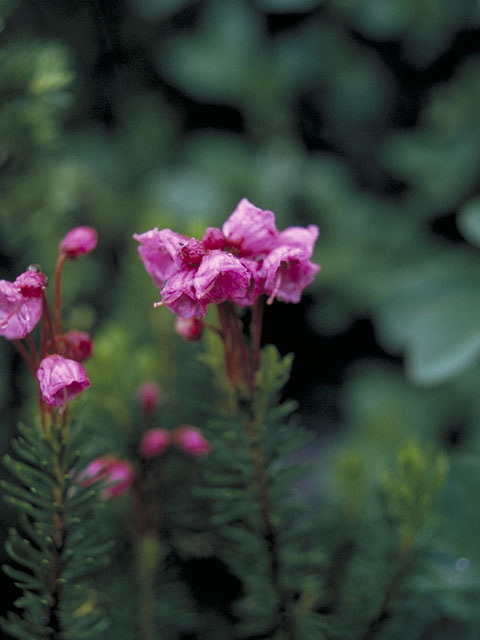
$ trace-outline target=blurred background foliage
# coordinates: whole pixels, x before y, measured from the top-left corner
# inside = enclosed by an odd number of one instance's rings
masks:
[[[300,305],[274,305],[266,314],[265,340],[297,355],[287,393],[299,400],[302,422],[318,436],[307,457],[322,460],[321,470],[301,489],[316,501],[346,490],[348,473],[359,463],[370,482],[394,461],[397,449],[407,437],[450,453],[451,470],[441,501],[443,551],[422,578],[426,602],[435,590],[438,616],[429,621],[438,638],[458,628],[469,638],[467,621],[478,621],[480,571],[478,494],[480,427],[480,3],[476,0],[92,0],[1,1],[0,64],[0,277],[11,280],[34,261],[52,276],[58,241],[71,226],[86,223],[99,229],[100,243],[94,255],[65,269],[65,326],[93,332],[97,352],[88,367],[93,382],[85,410],[110,448],[130,456],[143,429],[137,418],[136,388],[145,378],[157,379],[165,391],[161,425],[202,424],[197,400],[209,387],[196,358],[201,349],[172,338],[173,316],[150,305],[159,296],[141,267],[131,235],[158,225],[195,235],[207,225],[220,225],[242,196],[277,214],[278,226],[317,223],[322,231],[315,258],[324,267]],[[3,340],[0,393],[3,421],[0,442],[5,451],[18,419],[29,417],[27,375],[10,345]],[[199,624],[193,612],[185,627]]]

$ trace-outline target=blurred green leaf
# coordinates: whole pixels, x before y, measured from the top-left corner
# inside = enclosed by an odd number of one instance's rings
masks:
[[[473,244],[480,247],[480,198],[475,198],[463,206],[458,215],[457,222],[459,229],[466,239],[470,241]]]

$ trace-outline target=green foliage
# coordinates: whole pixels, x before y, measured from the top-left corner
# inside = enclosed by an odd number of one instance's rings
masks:
[[[7,545],[7,552],[15,564],[2,567],[22,593],[14,604],[23,615],[11,614],[2,623],[3,628],[13,637],[24,640],[34,638],[61,638],[76,640],[102,637],[108,626],[103,606],[96,604],[100,596],[94,582],[94,573],[107,565],[111,544],[102,539],[101,528],[102,509],[97,497],[97,491],[91,487],[83,487],[75,481],[75,475],[87,464],[89,451],[82,445],[82,453],[76,448],[82,440],[78,426],[74,428],[75,436],[71,444],[65,445],[59,433],[47,439],[39,429],[20,426],[20,436],[13,442],[16,458],[6,455],[3,462],[18,484],[2,480],[6,501],[15,507],[19,515],[20,532],[12,528]]]

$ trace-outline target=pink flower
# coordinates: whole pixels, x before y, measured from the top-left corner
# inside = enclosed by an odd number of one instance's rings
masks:
[[[196,427],[186,425],[176,429],[173,435],[173,440],[184,452],[196,457],[201,457],[206,455],[210,452],[211,448],[210,444]]]
[[[0,334],[10,340],[22,339],[32,331],[40,320],[42,313],[42,293],[47,283],[47,279],[43,274],[32,269],[28,269],[16,279],[14,283],[0,279]]]
[[[137,397],[140,405],[143,411],[148,414],[154,413],[158,408],[160,404],[161,394],[161,387],[154,381],[146,381],[140,385],[137,391]]]
[[[299,302],[304,288],[312,282],[316,274],[320,270],[320,266],[311,262],[308,258],[306,253],[300,249],[282,245],[269,253],[264,260],[262,269],[265,277],[265,291],[269,295],[268,304],[272,304],[274,297],[284,302]]]
[[[181,248],[188,242],[188,238],[169,229],[164,229],[160,231],[156,228],[141,234],[134,234],[132,237],[140,243],[138,250],[141,259],[147,272],[152,278],[158,288],[162,288],[168,278],[176,272],[182,265],[180,254]]]
[[[77,361],[54,354],[43,359],[36,373],[43,399],[48,405],[57,407],[69,401],[81,392],[90,386],[90,382],[84,367]]]
[[[94,346],[94,342],[88,333],[76,330],[70,330],[61,337],[65,351],[65,356],[78,362],[82,362],[86,360],[91,356]]]
[[[177,317],[175,323],[175,329],[176,333],[182,337],[185,341],[191,342],[196,341],[200,339],[203,331],[203,325],[202,321],[197,318],[192,317],[190,318],[185,318]]]
[[[94,483],[101,481],[107,485],[101,492],[100,496],[106,499],[119,496],[126,492],[133,483],[134,475],[132,465],[128,462],[112,455],[99,457],[95,459],[78,475],[77,479],[83,486],[87,487]]]
[[[75,259],[94,250],[97,245],[98,237],[97,231],[91,227],[87,226],[79,226],[70,230],[61,241],[59,247],[60,252],[64,254],[70,259]]]
[[[273,212],[256,207],[244,197],[238,204],[236,208],[227,220],[223,225],[222,230],[229,244],[236,248],[241,255],[259,258],[267,252],[274,246],[278,232],[275,226],[275,216]]]
[[[195,274],[194,283],[197,299],[207,303],[219,303],[228,300],[244,299],[250,284],[251,275],[238,259],[230,253],[219,250],[210,250],[203,259]]]
[[[164,305],[181,318],[191,318],[189,317],[201,318],[205,316],[208,300],[199,300],[197,297],[194,283],[194,279],[197,269],[178,271],[171,276],[162,290],[162,301],[153,306],[159,306]]]
[[[307,227],[289,227],[277,234],[276,242],[276,246],[286,245],[293,248],[297,248],[302,250],[309,259],[312,256],[315,243],[318,238],[319,230],[316,225],[310,225]]]
[[[154,428],[145,432],[141,440],[139,449],[141,454],[146,458],[157,456],[166,450],[170,442],[170,434],[167,430],[159,428]]]

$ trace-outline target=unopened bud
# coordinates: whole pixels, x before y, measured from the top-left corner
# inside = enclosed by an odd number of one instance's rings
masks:
[[[75,259],[92,251],[96,247],[98,239],[97,231],[91,227],[87,226],[80,226],[74,228],[67,233],[60,243],[59,248],[61,253],[65,254],[70,259]]]
[[[161,395],[161,387],[154,381],[146,381],[139,386],[137,393],[137,397],[142,410],[147,414],[151,414],[155,412],[160,405]]]
[[[159,428],[155,428],[149,430],[144,433],[140,443],[139,450],[142,456],[146,458],[154,457],[162,453],[167,448],[170,443],[170,434],[167,430]]]
[[[177,316],[175,322],[175,332],[179,335],[185,340],[189,342],[193,342],[199,340],[201,337],[203,329],[203,324],[201,320],[193,317],[189,318],[182,318]]]
[[[178,447],[188,454],[195,457],[201,457],[206,455],[210,452],[211,448],[210,444],[196,427],[186,425],[176,429],[173,436],[173,440]]]
[[[76,330],[70,330],[62,336],[64,350],[66,357],[70,358],[78,362],[82,362],[86,360],[91,356],[94,346],[94,342],[88,333]]]

